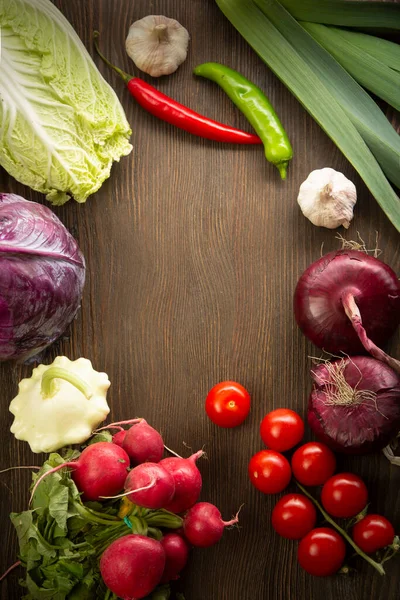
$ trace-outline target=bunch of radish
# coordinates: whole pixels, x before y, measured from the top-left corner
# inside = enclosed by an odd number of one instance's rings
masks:
[[[161,540],[129,532],[111,543],[102,554],[100,561],[101,576],[111,592],[124,600],[138,600],[147,596],[158,585],[178,578],[188,559],[190,546],[207,547],[217,543],[222,536],[225,527],[238,523],[238,516],[227,522],[223,521],[220,512],[215,505],[205,502],[198,502],[202,486],[202,478],[196,462],[204,453],[200,450],[188,458],[183,458],[177,455],[163,459],[165,445],[161,435],[142,418],[112,424],[100,429],[118,429],[111,442],[101,441],[88,445],[82,452],[77,460],[66,462],[42,474],[36,481],[32,491],[31,501],[44,478],[57,471],[68,467],[83,501],[103,501],[119,498],[132,507],[140,507],[154,511],[164,510],[182,516],[180,532],[165,532]],[[122,425],[130,425],[129,429],[124,429]],[[129,524],[129,510],[126,515]]]

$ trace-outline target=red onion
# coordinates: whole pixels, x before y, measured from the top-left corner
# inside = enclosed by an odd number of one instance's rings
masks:
[[[329,253],[312,264],[302,275],[297,284],[294,296],[294,308],[296,320],[303,333],[317,346],[332,354],[360,354],[366,351],[379,360],[383,361],[400,373],[400,362],[389,356],[378,347],[386,342],[396,329],[400,321],[400,283],[395,273],[388,265],[362,251],[345,249]]]
[[[324,442],[334,450],[345,453],[361,454],[382,449],[400,430],[400,376],[384,363],[366,356],[356,356],[319,364],[312,372],[314,386],[309,399],[308,412],[308,421],[311,428],[320,440]]]

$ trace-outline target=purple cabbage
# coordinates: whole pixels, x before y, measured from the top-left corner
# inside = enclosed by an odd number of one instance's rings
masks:
[[[85,279],[85,261],[76,241],[61,222],[49,208],[13,194],[0,194],[0,360],[18,359],[23,360],[33,356],[54,342],[65,330],[75,316],[79,308]]]

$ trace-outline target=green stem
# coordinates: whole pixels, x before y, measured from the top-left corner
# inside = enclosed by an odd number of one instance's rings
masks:
[[[124,80],[125,84],[128,84],[131,79],[134,79],[134,77],[114,65],[104,56],[100,50],[98,42],[99,35],[100,35],[98,31],[94,31],[93,38],[95,48],[97,53],[104,62],[111,68]]]
[[[318,501],[298,482],[296,480],[296,483],[299,488],[315,505],[319,510],[324,517],[326,521],[332,525],[346,540],[354,549],[357,553],[359,555],[378,571],[381,575],[385,575],[385,571],[381,564],[375,561],[369,556],[362,551],[355,543],[345,530],[336,523],[322,507]]]
[[[88,521],[95,523],[110,526],[108,527],[120,526],[122,522],[121,520],[115,521],[108,520],[101,518],[94,514],[92,514],[90,510],[86,508],[78,502],[74,502],[74,506],[81,516],[85,518]]]
[[[93,394],[90,386],[85,381],[75,374],[66,369],[58,367],[51,367],[42,374],[41,389],[42,394],[46,399],[53,397],[56,393],[57,390],[54,381],[56,379],[62,379],[70,383],[76,388],[89,400]]]

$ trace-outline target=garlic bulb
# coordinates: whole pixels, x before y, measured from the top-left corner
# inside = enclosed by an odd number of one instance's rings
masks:
[[[355,185],[341,173],[331,168],[325,168],[312,171],[300,187],[297,200],[303,213],[314,225],[334,229],[342,225],[343,227],[348,228],[353,217],[353,208],[357,200],[357,194]]]
[[[189,32],[177,21],[164,16],[151,15],[134,22],[131,26],[126,41],[126,49],[127,53],[139,69],[154,77],[173,73],[186,59],[189,40]]]

